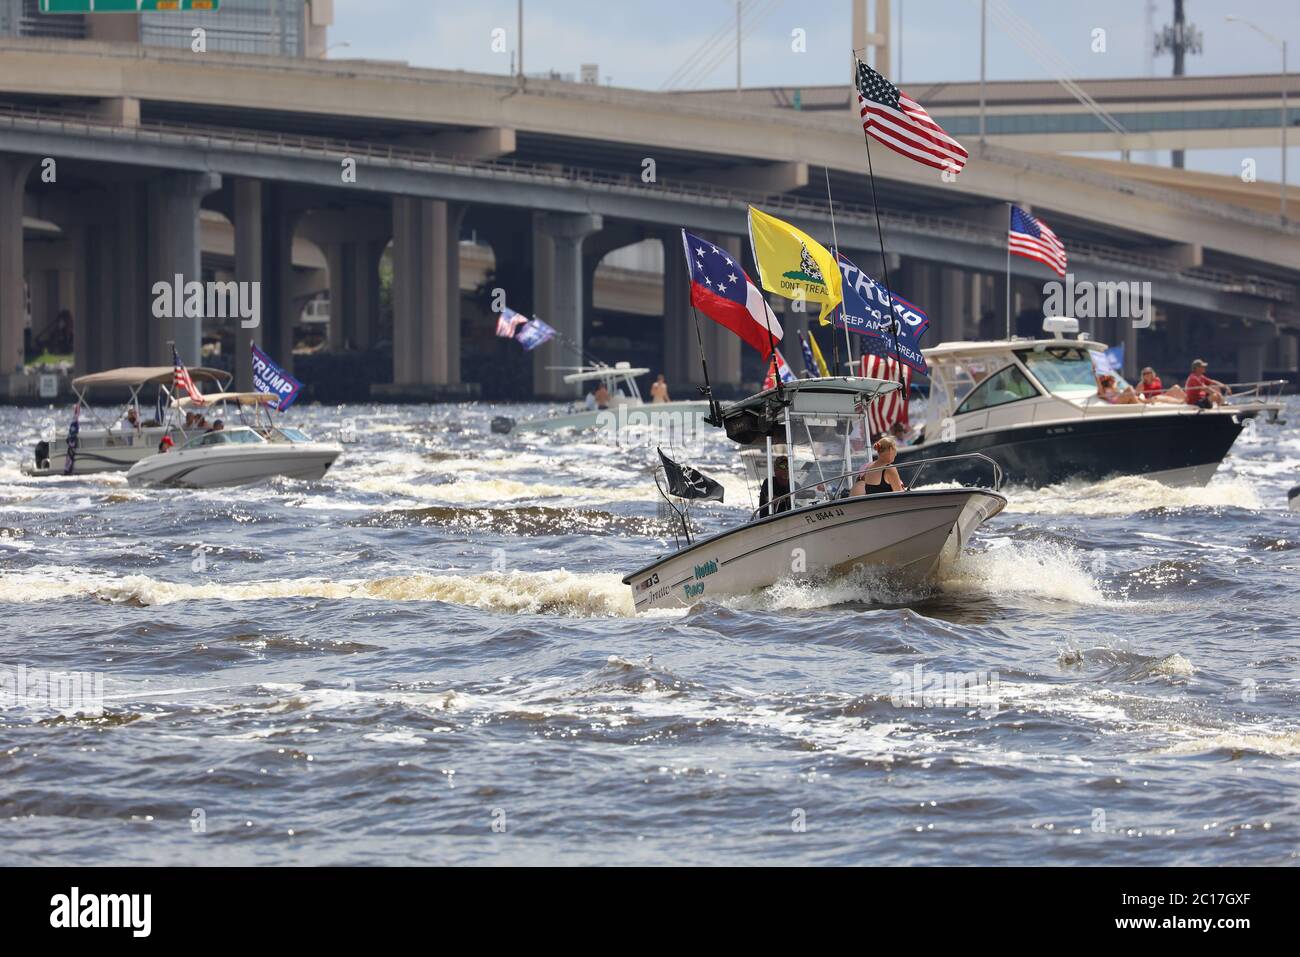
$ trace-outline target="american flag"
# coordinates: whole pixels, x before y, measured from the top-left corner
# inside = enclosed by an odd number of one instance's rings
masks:
[[[882,75],[863,62],[858,61],[856,83],[860,113],[865,133],[904,156],[931,167],[959,173],[967,162],[969,152],[938,125],[921,105],[903,93]]]
[[[887,433],[895,422],[908,423],[908,392],[910,388],[911,368],[902,365],[902,388],[883,394],[868,405],[867,418],[872,439]],[[872,354],[862,356],[862,376],[867,377],[899,382],[899,363],[893,358]]]
[[[182,390],[193,399],[194,404],[199,405],[205,404],[200,391],[195,385],[188,371],[182,362],[174,346],[173,347],[174,373],[173,378],[173,391],[179,397]]]
[[[496,330],[496,337],[513,338],[520,326],[528,321],[528,317],[522,315],[507,307],[503,307],[498,319]]]
[[[1067,256],[1065,247],[1050,228],[1044,223],[1013,204],[1010,211],[1010,223],[1008,239],[1010,253],[1045,263],[1062,277],[1066,275]]]

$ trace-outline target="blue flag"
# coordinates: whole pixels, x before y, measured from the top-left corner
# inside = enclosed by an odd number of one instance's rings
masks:
[[[836,326],[869,338],[863,351],[892,358],[896,352],[903,363],[917,372],[928,373],[928,366],[921,352],[919,341],[929,324],[928,316],[919,308],[896,294],[888,294],[885,288],[840,254],[839,263],[843,276],[843,303],[835,318]],[[888,313],[891,300],[897,321],[891,322]]]
[[[515,338],[526,351],[530,351],[547,342],[556,335],[556,330],[541,320],[532,318],[516,331]]]
[[[252,344],[252,365],[254,389],[259,392],[271,393],[280,396],[280,402],[274,407],[279,411],[284,411],[297,399],[303,384],[279,368],[256,344]]]
[[[1092,358],[1095,370],[1099,373],[1109,373],[1117,375],[1122,374],[1125,356],[1125,345],[1122,343],[1107,349],[1102,353],[1092,352]]]

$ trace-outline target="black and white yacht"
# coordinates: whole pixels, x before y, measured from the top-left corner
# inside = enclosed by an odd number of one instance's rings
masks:
[[[1052,317],[1043,324],[1053,338],[944,343],[923,352],[930,365],[931,386],[922,429],[914,441],[899,448],[898,462],[913,463],[944,457],[926,468],[925,480],[966,482],[974,475],[968,462],[947,458],[962,453],[980,453],[998,462],[1010,484],[1037,487],[1073,479],[1098,479],[1118,475],[1142,476],[1173,485],[1205,485],[1213,476],[1248,420],[1265,413],[1276,421],[1282,381],[1234,384],[1222,404],[1205,409],[1184,401],[1179,393],[1145,401],[1112,402],[1100,394],[1092,356],[1108,347],[1079,334],[1077,320]],[[1116,393],[1123,393],[1128,385],[1117,375]]]

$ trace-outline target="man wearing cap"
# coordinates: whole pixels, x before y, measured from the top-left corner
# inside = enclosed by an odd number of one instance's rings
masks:
[[[1192,362],[1191,373],[1185,383],[1186,403],[1206,409],[1222,404],[1224,395],[1230,392],[1229,387],[1223,383],[1206,376],[1207,365],[1204,359],[1197,359]]]

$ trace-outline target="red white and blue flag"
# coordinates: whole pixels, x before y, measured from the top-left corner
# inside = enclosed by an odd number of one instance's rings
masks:
[[[690,301],[695,308],[734,333],[765,357],[771,356],[775,343],[782,341],[783,330],[762,294],[726,249],[705,241],[683,229],[682,237],[690,281]]]
[[[782,383],[794,382],[797,378],[778,349],[775,348],[763,386],[764,390],[775,388],[778,374]]]
[[[904,363],[901,368],[901,388],[884,394],[873,400],[868,406],[867,419],[872,439],[888,432],[895,422],[900,422],[906,426],[908,422],[908,398],[912,369]],[[900,365],[894,358],[875,354],[865,354],[862,358],[862,375],[866,377],[900,382]]]
[[[865,133],[901,155],[928,166],[959,173],[969,159],[968,151],[936,123],[925,109],[865,63],[857,62],[856,88],[859,110]]]
[[[496,328],[496,337],[513,338],[519,327],[528,321],[528,317],[522,315],[507,307],[503,307],[499,315]]]
[[[173,387],[174,394],[179,398],[182,391],[193,399],[194,404],[199,405],[207,404],[195,384],[173,345],[173,360],[174,364]]]
[[[1045,263],[1063,278],[1066,274],[1067,256],[1065,247],[1050,228],[1044,223],[1013,204],[1010,209],[1010,219],[1008,240],[1010,253]]]

